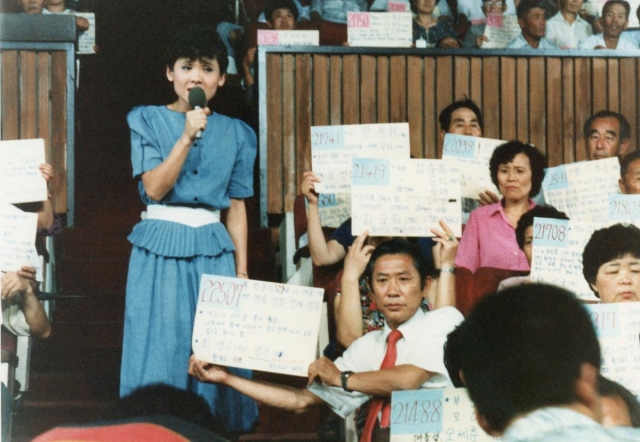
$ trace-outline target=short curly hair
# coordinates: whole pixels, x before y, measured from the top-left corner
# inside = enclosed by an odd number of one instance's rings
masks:
[[[583,267],[583,276],[599,299],[600,295],[590,285],[595,284],[600,266],[608,262],[622,257],[628,254],[640,259],[640,229],[632,224],[625,224],[619,223],[602,229],[596,230],[592,235],[585,247],[582,255]]]
[[[537,148],[519,141],[510,141],[497,147],[493,153],[490,162],[490,172],[492,181],[498,188],[498,180],[497,176],[500,165],[507,164],[513,161],[514,157],[521,153],[527,156],[529,160],[532,173],[530,197],[535,197],[540,192],[542,183],[544,176],[544,170],[547,166],[547,160],[545,155],[540,152]]]

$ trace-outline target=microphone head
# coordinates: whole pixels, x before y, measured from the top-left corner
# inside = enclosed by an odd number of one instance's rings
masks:
[[[190,106],[195,109],[196,107],[205,108],[207,104],[206,96],[204,90],[199,87],[195,87],[189,91],[189,96],[188,98]]]

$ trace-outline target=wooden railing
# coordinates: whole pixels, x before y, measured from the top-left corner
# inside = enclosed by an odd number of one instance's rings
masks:
[[[311,170],[310,126],[394,122],[409,122],[411,153],[415,158],[439,158],[442,150],[439,134],[438,115],[443,108],[459,98],[469,97],[479,105],[484,115],[484,137],[500,139],[517,139],[533,144],[547,154],[551,166],[586,159],[582,125],[592,113],[604,109],[619,111],[628,118],[632,126],[631,149],[637,148],[640,123],[640,59],[637,54],[621,54],[614,51],[553,51],[541,56],[534,51],[459,50],[455,51],[436,50],[351,48],[308,48],[261,47],[259,51],[260,111],[260,157],[262,221],[266,226],[269,215],[279,215],[291,210],[305,170]]]
[[[73,197],[74,173],[74,137],[75,55],[74,44],[76,37],[74,16],[9,14],[2,14],[0,18],[0,47],[2,67],[2,78],[0,99],[1,117],[1,140],[8,140],[41,138],[45,139],[46,159],[55,169],[55,177],[51,186],[55,212],[67,214],[67,225],[73,225],[74,205]]]

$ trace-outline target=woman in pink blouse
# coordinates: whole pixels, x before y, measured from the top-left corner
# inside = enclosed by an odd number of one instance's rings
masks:
[[[521,216],[536,205],[531,199],[540,192],[547,160],[545,156],[533,146],[517,141],[510,141],[496,148],[490,161],[490,170],[492,181],[499,189],[503,197],[499,202],[478,208],[472,212],[461,239],[456,257],[456,266],[466,268],[475,273],[478,268],[487,267],[523,271],[531,270],[525,255],[518,245],[515,236],[515,228]]]

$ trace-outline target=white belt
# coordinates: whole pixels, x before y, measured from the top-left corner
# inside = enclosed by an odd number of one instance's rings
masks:
[[[146,212],[142,212],[141,219],[155,219],[173,222],[182,224],[196,228],[201,226],[220,222],[220,210],[211,210],[204,208],[194,208],[179,206],[155,205],[149,205]]]

